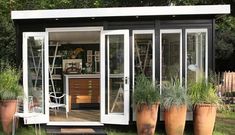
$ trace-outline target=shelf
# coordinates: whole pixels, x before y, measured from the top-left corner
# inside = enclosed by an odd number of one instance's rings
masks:
[[[57,44],[49,44],[49,47],[56,47],[57,45]],[[57,46],[61,46],[61,44],[58,44],[59,45]]]
[[[36,77],[38,76],[35,75],[32,75],[32,78],[30,79],[35,80],[42,80],[41,76]]]
[[[41,65],[40,67],[29,67],[29,69],[42,69]]]
[[[41,58],[41,56],[27,56],[30,58]]]
[[[52,75],[53,80],[61,80],[62,79],[62,75],[58,74],[53,74],[55,75]],[[49,79],[51,79],[50,77]]]
[[[49,56],[49,58],[60,57],[62,57],[62,55],[58,55],[54,56]]]
[[[62,69],[62,67],[61,66],[57,67],[57,66],[52,69]],[[50,65],[50,70],[52,68]]]

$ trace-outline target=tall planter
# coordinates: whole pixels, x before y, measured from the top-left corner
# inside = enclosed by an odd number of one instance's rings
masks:
[[[216,115],[216,109],[218,105],[222,102],[220,98],[218,97],[215,86],[213,83],[209,82],[204,78],[203,78],[192,84],[191,85],[189,88],[189,92],[192,102],[194,105],[194,135],[212,135],[215,121]],[[212,79],[207,79],[210,80]]]
[[[155,128],[157,123],[157,119],[158,111],[159,104],[154,104],[149,106],[145,104],[141,104],[143,105],[139,105],[138,109],[136,111],[137,118],[136,119],[137,125],[137,129],[138,135],[154,135],[155,133]]]
[[[18,96],[22,96],[23,94],[23,89],[21,85],[19,83],[21,77],[21,73],[20,70],[16,69],[17,68],[11,66],[7,63],[1,63],[0,72],[0,96],[1,104],[0,113],[3,130],[5,134],[10,134],[11,130],[11,125],[14,113],[15,113],[16,109],[16,105]]]
[[[3,100],[1,103],[0,113],[1,115],[1,121],[4,133],[9,134],[11,133],[12,127],[11,128],[13,117],[16,111],[16,107],[17,101],[15,100]]]
[[[185,87],[182,86],[179,79],[175,78],[174,78],[170,80],[172,81],[167,82],[163,85],[162,86],[162,99],[161,103],[165,110],[164,114],[165,128],[167,135],[183,135],[184,133],[185,123],[186,117],[187,107],[190,103],[188,95],[186,90]]]
[[[207,104],[197,104],[195,109],[194,116],[194,135],[212,135],[215,121],[216,115],[216,111],[217,107],[215,105]]]
[[[168,109],[165,110],[164,115],[165,124],[165,128],[167,135],[183,135],[184,133],[185,124],[186,118],[187,106],[185,105],[181,105],[183,106],[173,106]]]
[[[159,87],[155,87],[152,81],[147,78],[144,74],[141,74],[136,77],[134,93],[134,101],[136,109],[136,113],[137,129],[138,135],[154,135],[155,131],[156,123],[157,121],[158,109],[160,98],[160,91]]]

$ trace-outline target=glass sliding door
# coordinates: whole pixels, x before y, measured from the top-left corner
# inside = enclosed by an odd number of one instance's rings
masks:
[[[207,72],[207,39],[207,29],[187,29],[186,32],[186,55],[185,64],[186,82],[187,80],[186,85],[187,85],[197,80],[201,77],[204,76],[206,77],[208,73]]]
[[[181,80],[182,81],[182,58],[182,31],[180,30],[161,30],[160,33],[160,53],[161,51],[160,60],[160,66],[161,64],[160,71],[160,83],[162,84],[169,81],[173,78],[177,79],[177,78]]]
[[[27,123],[44,123],[48,122],[48,112],[49,112],[47,108],[48,100],[47,101],[48,94],[47,96],[48,88],[45,86],[48,86],[48,71],[47,69],[48,65],[46,61],[47,61],[47,48],[46,44],[48,40],[47,39],[47,34],[43,32],[39,32],[31,33],[25,32],[27,33],[23,33],[23,84],[25,97],[24,108],[24,112],[27,113],[40,113],[39,117],[32,117],[32,119],[27,119]]]
[[[120,124],[129,124],[129,30],[114,30],[112,31],[103,31],[101,37],[101,94],[101,123]]]

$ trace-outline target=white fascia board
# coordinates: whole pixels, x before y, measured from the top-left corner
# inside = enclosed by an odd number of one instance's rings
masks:
[[[130,7],[108,8],[95,8],[73,9],[63,9],[41,10],[34,10],[12,11],[11,14],[11,18],[14,19],[38,19],[59,18],[77,18],[98,17],[115,17],[136,16],[154,16],[175,15],[194,15],[225,14],[230,14],[230,5],[197,5],[193,6],[163,6],[141,7]]]

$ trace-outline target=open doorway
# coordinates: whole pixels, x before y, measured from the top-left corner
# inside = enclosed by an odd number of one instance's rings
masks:
[[[80,31],[82,30],[74,31],[76,30],[68,31],[57,31],[55,30],[52,32],[49,31],[49,68],[49,90],[50,100],[49,107],[50,111],[49,116],[50,122],[100,122],[100,31]]]

